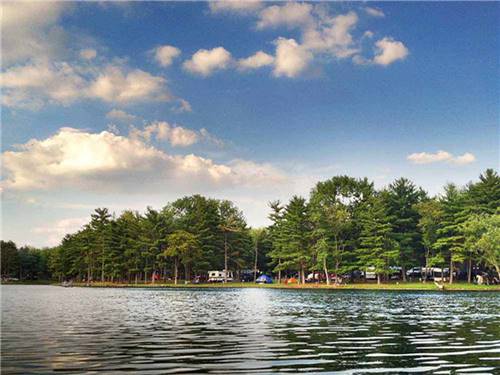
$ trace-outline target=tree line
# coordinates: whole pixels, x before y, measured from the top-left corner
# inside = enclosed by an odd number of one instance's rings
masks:
[[[117,217],[105,208],[97,208],[81,231],[66,235],[59,246],[41,250],[26,248],[17,249],[13,242],[2,242],[2,276],[26,278],[48,277],[60,280],[127,282],[155,282],[159,280],[191,280],[194,275],[205,276],[208,270],[234,270],[237,276],[244,270],[273,272],[279,280],[286,275],[296,275],[303,284],[309,271],[324,274],[327,283],[331,282],[331,275],[343,275],[370,268],[376,273],[378,282],[388,278],[394,266],[401,267],[402,278],[406,280],[406,270],[412,267],[447,267],[451,270],[464,270],[468,281],[472,281],[473,269],[477,267],[494,272],[500,279],[500,176],[489,168],[479,176],[479,180],[462,187],[448,183],[440,195],[432,197],[405,177],[398,179],[382,190],[376,190],[368,179],[339,176],[317,183],[307,198],[294,196],[286,204],[279,201],[270,202],[269,227],[255,229],[248,226],[242,213],[232,202],[195,195],[178,199],[158,211],[148,207],[144,213],[125,211]],[[454,273],[450,271],[450,282],[454,281]]]

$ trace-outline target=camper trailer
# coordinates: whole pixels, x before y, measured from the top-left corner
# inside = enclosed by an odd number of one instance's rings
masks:
[[[226,279],[228,282],[232,282],[234,280],[232,271],[224,270],[220,271],[214,270],[216,271],[209,271],[208,276],[208,282],[224,282]],[[227,272],[227,276],[226,278],[226,274]]]
[[[375,267],[371,266],[372,267],[368,267],[365,272],[365,279],[368,280],[375,280],[377,279],[377,275],[375,271]]]

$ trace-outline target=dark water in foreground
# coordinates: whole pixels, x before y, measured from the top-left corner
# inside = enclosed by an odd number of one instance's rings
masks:
[[[204,372],[233,374],[238,373],[303,372],[344,374],[375,373],[491,374],[500,372],[500,293],[439,293],[344,291],[306,291],[259,289],[162,289],[105,289],[65,288],[50,286],[2,286],[2,373],[22,374],[59,372],[80,373],[182,373]]]

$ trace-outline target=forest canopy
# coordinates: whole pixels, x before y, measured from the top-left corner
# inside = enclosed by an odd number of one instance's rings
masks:
[[[400,178],[378,191],[368,179],[339,176],[317,183],[307,198],[294,196],[287,202],[274,201],[269,204],[270,225],[265,228],[249,228],[241,210],[232,202],[196,195],[184,197],[166,205],[158,211],[148,206],[144,213],[128,210],[117,215],[104,208],[97,208],[92,214],[88,223],[77,232],[65,236],[59,246],[43,249],[19,248],[11,241],[1,241],[1,273],[4,278],[124,282],[151,282],[182,278],[187,280],[206,274],[208,270],[233,270],[237,275],[243,270],[255,269],[277,275],[295,275],[303,283],[307,272],[322,272],[329,284],[331,275],[342,275],[370,268],[376,273],[379,281],[388,277],[395,266],[401,267],[403,280],[411,267],[448,267],[452,270],[461,270],[470,283],[474,267],[481,267],[500,276],[500,177],[496,171],[489,169],[479,176],[479,180],[460,187],[454,184],[447,184],[440,195],[432,197],[408,179]],[[450,272],[451,283],[454,273]]]

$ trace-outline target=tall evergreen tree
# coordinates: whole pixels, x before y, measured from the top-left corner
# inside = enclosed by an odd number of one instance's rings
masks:
[[[479,214],[496,214],[500,208],[500,177],[497,172],[492,169],[488,169],[479,176],[479,181],[468,185],[468,197],[472,213]]]
[[[392,230],[387,210],[382,199],[377,196],[375,196],[365,202],[363,206],[363,210],[360,218],[362,227],[360,239],[360,246],[358,250],[359,265],[366,270],[372,267],[377,275],[377,281],[380,285],[383,276],[390,274],[390,266],[395,264],[398,259],[399,251],[398,243],[393,238]]]
[[[281,260],[281,266],[285,269],[294,269],[298,271],[301,283],[305,284],[305,272],[311,261],[312,257],[310,239],[312,230],[309,215],[308,208],[305,199],[294,195],[286,207],[283,216],[283,240],[286,245],[286,249]]]
[[[452,184],[448,184],[445,188],[445,195],[440,199],[443,209],[443,213],[439,228],[437,231],[438,237],[433,247],[440,251],[444,259],[449,260],[450,275],[449,282],[453,284],[455,265],[458,262],[463,262],[466,258],[466,253],[464,245],[464,237],[462,231],[462,225],[467,218],[467,214],[465,202],[466,197],[465,192]]]
[[[441,265],[443,262],[441,256],[437,260],[435,251],[435,244],[438,238],[438,231],[442,218],[443,213],[442,208],[442,203],[436,199],[429,199],[419,203],[414,206],[419,214],[419,221],[418,226],[422,235],[422,244],[425,250],[425,263],[426,272],[429,267],[436,265]]]
[[[269,217],[272,223],[268,228],[271,245],[271,249],[269,252],[269,256],[271,260],[270,264],[274,266],[273,270],[278,273],[278,283],[281,283],[281,273],[284,269],[281,261],[285,255],[285,247],[283,230],[284,218],[284,208],[279,200],[268,203],[271,209]]]
[[[423,258],[421,233],[418,226],[420,216],[415,206],[427,196],[421,189],[417,189],[415,185],[409,180],[405,178],[400,178],[393,182],[382,195],[386,205],[392,228],[393,237],[397,242],[400,253],[398,257],[399,264],[402,268],[402,272],[403,280],[406,281],[406,268],[410,266]]]
[[[95,243],[92,245],[98,250],[101,263],[101,281],[105,281],[105,270],[107,254],[106,254],[109,248],[110,235],[109,226],[111,216],[107,208],[97,208],[91,216],[90,226],[93,231]]]

